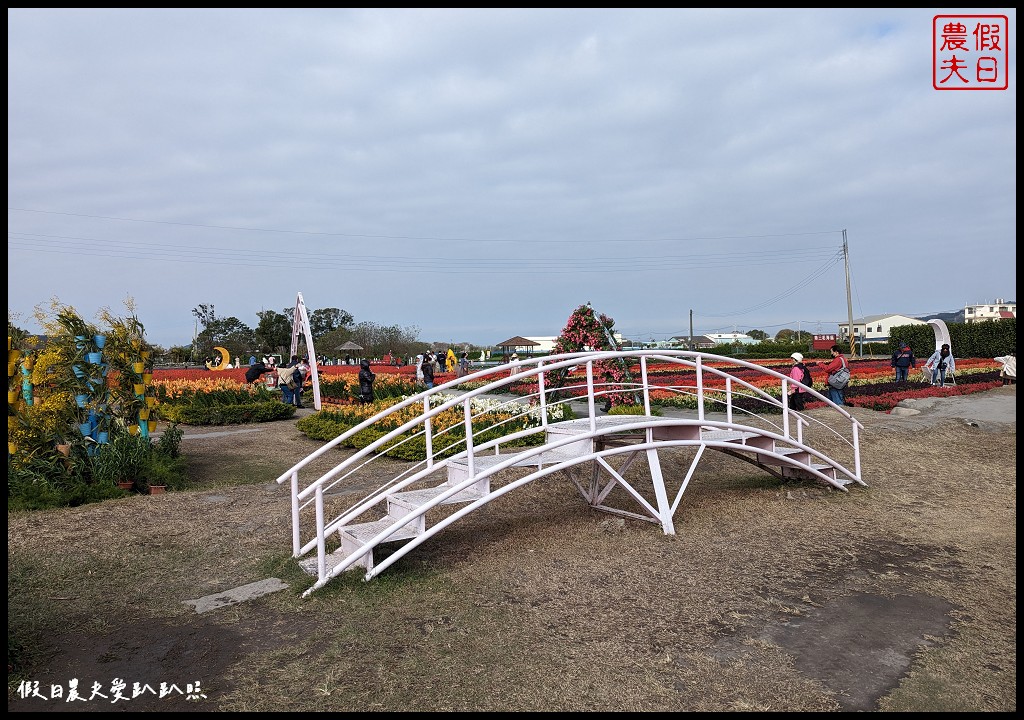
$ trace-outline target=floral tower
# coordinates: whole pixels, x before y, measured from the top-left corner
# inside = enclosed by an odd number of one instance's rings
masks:
[[[553,350],[553,354],[606,350],[618,350],[613,335],[614,320],[603,314],[596,314],[591,305],[587,303],[576,308],[570,316],[560,335],[556,340]],[[595,362],[595,370],[605,382],[605,412],[615,405],[631,405],[636,403],[635,393],[623,392],[623,384],[631,384],[632,380],[627,363],[619,359],[609,359]],[[562,373],[555,380],[555,387],[560,386],[565,379],[566,373]]]

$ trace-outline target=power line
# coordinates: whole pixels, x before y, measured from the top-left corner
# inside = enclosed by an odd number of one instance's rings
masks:
[[[370,234],[295,230],[166,221],[64,212],[23,208],[7,207],[8,211],[20,212],[59,216],[185,227],[265,233],[277,233],[313,236],[401,240],[422,240],[442,242],[503,243],[523,244],[528,243],[555,244],[594,244],[594,239],[565,240],[551,239],[535,240],[518,238],[512,239],[500,239]],[[626,238],[603,240],[602,243],[672,242],[755,239],[817,236],[835,234],[842,231],[828,230],[799,233],[788,233],[732,236],[704,236],[648,238]]]
[[[498,258],[434,257],[427,258],[393,255],[357,255],[338,253],[315,253],[291,250],[284,256],[278,248],[263,250],[244,247],[175,244],[154,245],[150,243],[31,233],[8,232],[8,247],[33,252],[70,254],[94,257],[153,260],[169,262],[258,267],[268,266],[310,270],[357,270],[362,271],[462,273],[482,272],[515,274],[522,273],[545,273],[646,271],[754,267],[816,261],[832,252],[832,248],[822,247],[781,251],[763,250],[702,255],[663,255],[591,257],[575,255],[567,258],[523,256]]]
[[[770,306],[796,293],[821,276],[840,261],[843,257],[841,249],[823,265],[792,287],[782,293],[759,304],[744,309],[722,314],[703,314],[704,317],[719,318],[746,315]]]

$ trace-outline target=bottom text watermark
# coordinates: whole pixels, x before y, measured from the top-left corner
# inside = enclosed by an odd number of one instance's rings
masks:
[[[42,685],[39,681],[22,680],[18,688],[18,696],[24,699],[34,698],[46,701],[76,702],[89,702],[93,701],[115,703],[122,701],[129,702],[134,699],[149,696],[159,699],[182,697],[187,700],[201,701],[207,697],[202,690],[200,681],[186,683],[184,691],[178,684],[161,682],[155,687],[147,683],[133,682],[130,687],[128,682],[120,678],[115,678],[107,685],[97,681],[80,683],[76,677],[68,681],[67,685],[59,684]]]

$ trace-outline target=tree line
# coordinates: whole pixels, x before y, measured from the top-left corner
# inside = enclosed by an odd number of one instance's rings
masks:
[[[191,311],[201,327],[191,345],[171,347],[167,352],[168,360],[177,363],[200,363],[209,357],[217,357],[214,347],[223,347],[233,357],[240,357],[246,364],[250,355],[262,356],[268,354],[286,355],[290,350],[295,308],[284,308],[281,312],[270,310],[257,312],[258,323],[254,329],[236,317],[217,317],[214,304],[200,304]],[[383,325],[367,321],[356,323],[352,314],[339,308],[320,308],[308,313],[309,327],[316,354],[322,357],[336,358],[354,354],[337,349],[349,341],[364,349],[357,354],[362,357],[382,357],[388,353],[406,358],[422,351],[429,345],[418,340],[419,328],[414,326]],[[309,355],[304,335],[299,336],[298,354]]]

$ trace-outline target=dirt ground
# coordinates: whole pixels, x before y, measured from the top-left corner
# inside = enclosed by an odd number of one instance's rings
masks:
[[[869,486],[842,493],[812,482],[781,481],[731,457],[706,460],[685,492],[672,537],[655,526],[590,510],[569,482],[555,477],[518,489],[450,527],[371,582],[352,572],[303,600],[311,581],[290,557],[289,492],[271,480],[320,445],[297,432],[294,420],[253,427],[187,429],[182,448],[197,489],[41,513],[9,514],[9,638],[35,662],[28,677],[9,677],[8,711],[680,711],[1016,711],[1015,387],[923,404],[893,415],[852,408],[863,425],[863,471]],[[199,615],[188,601],[268,578],[282,579],[289,588]],[[662,459],[667,476],[682,477],[689,458]],[[73,678],[85,700],[66,701]],[[325,469],[343,457],[334,450],[318,465]],[[111,693],[122,680],[124,701]]]

